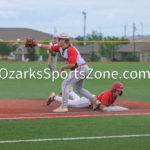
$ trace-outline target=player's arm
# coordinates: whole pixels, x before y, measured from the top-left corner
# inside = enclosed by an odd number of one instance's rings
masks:
[[[102,110],[108,106],[109,100],[109,96],[107,94],[103,94],[100,100],[101,101],[101,105],[99,106],[99,110]],[[100,96],[96,97],[99,98],[99,97]]]
[[[55,52],[59,52],[59,50],[60,46],[58,45],[53,46],[44,44],[38,44],[38,48],[39,47],[44,50],[46,50],[50,52],[54,51]]]
[[[76,65],[74,64],[67,64],[61,67],[59,72],[61,73],[62,71],[66,69],[70,69],[74,67]]]
[[[38,47],[42,48],[44,50],[55,51],[59,51],[60,46],[59,45],[57,46],[53,46],[44,44],[40,44],[34,40],[30,38],[26,37],[25,47],[28,47],[26,48],[31,47],[32,48],[37,46]]]
[[[38,44],[36,45],[44,50],[47,50],[52,51],[51,46],[50,45],[42,44]]]

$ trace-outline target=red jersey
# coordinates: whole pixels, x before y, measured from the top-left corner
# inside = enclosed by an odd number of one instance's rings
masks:
[[[63,49],[62,47],[59,46],[61,45],[57,45],[55,46],[51,46],[51,48],[52,50],[60,53],[66,62],[66,63],[71,64],[75,64],[76,66],[70,69],[74,69],[81,65],[85,63],[84,59],[82,58],[79,52],[76,48],[71,45],[70,44],[67,48]]]
[[[114,103],[117,98],[117,97],[114,99],[113,100],[112,90],[108,90],[99,95],[95,96],[101,103],[102,104],[106,106],[109,106]],[[92,104],[91,103],[91,105],[92,105]]]

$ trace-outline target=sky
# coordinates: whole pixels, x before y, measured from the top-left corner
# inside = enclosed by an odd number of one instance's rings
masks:
[[[135,35],[150,35],[150,0],[24,0],[26,1],[20,0],[0,0],[0,28],[12,27],[29,28],[35,29],[41,31],[48,33],[57,35],[61,32],[67,32],[70,36],[75,37],[79,35],[83,36],[84,17],[82,11],[86,11],[86,34],[90,33],[95,30],[95,31],[100,32],[105,36],[125,36],[124,29],[125,24],[126,26],[126,35],[128,36],[132,35],[133,29],[133,22],[136,27]]]

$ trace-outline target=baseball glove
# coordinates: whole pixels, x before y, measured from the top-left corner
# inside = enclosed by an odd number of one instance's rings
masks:
[[[32,48],[37,46],[37,42],[31,38],[26,37],[25,47],[28,48]]]

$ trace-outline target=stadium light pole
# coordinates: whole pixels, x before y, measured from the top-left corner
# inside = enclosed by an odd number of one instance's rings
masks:
[[[86,17],[87,13],[84,11],[82,11],[82,13],[84,17],[84,25],[83,30],[84,38],[84,42],[86,39]],[[84,44],[85,45],[86,45],[85,41]]]
[[[135,57],[135,35],[136,27],[134,23],[133,24],[133,53]]]
[[[127,34],[126,35],[127,29],[126,23],[124,26],[124,38],[126,38]]]
[[[58,35],[57,34],[57,30],[55,26],[54,28],[54,36]]]

